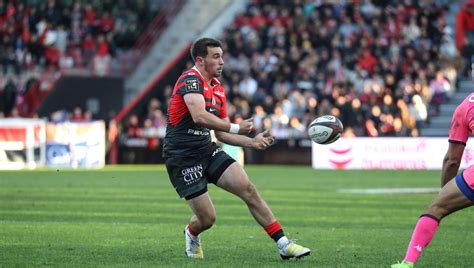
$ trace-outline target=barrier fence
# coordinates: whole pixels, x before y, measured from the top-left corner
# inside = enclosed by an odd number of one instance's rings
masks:
[[[240,161],[249,164],[278,164],[311,165],[316,169],[385,169],[412,170],[441,169],[443,159],[449,144],[447,138],[418,137],[420,138],[396,137],[379,138],[357,137],[355,138],[342,138],[332,144],[326,145],[319,145],[312,142],[308,139],[291,139],[279,140],[272,146],[266,150],[262,151],[229,147],[229,153]],[[39,119],[0,119],[0,169],[32,169],[43,166],[73,168],[100,168],[105,166],[106,145],[105,141],[106,133],[104,121],[82,122],[67,122],[56,124]],[[120,153],[119,163],[128,164],[154,164],[165,162],[161,155],[163,140],[159,137],[131,138],[121,137],[119,149]],[[461,169],[474,164],[474,142],[468,141],[461,163]]]

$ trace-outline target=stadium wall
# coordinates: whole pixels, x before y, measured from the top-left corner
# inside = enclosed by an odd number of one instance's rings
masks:
[[[91,111],[96,119],[108,120],[111,112],[117,113],[122,108],[123,90],[123,79],[112,77],[94,77],[72,76],[64,76],[56,83],[55,87],[42,102],[37,112],[40,117],[49,117],[54,112],[60,110],[72,111],[77,105],[83,109]]]

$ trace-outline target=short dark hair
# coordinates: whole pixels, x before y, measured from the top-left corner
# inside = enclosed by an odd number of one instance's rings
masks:
[[[206,57],[208,53],[207,48],[210,47],[218,47],[222,48],[222,44],[219,40],[211,38],[203,38],[196,40],[193,44],[190,52],[193,60],[194,61],[196,61],[196,57],[200,56],[202,57]]]

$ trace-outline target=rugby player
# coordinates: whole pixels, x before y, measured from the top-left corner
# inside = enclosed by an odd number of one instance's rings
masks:
[[[441,220],[450,214],[474,204],[474,165],[470,166],[458,175],[456,175],[459,169],[465,147],[470,133],[474,133],[474,93],[470,93],[456,109],[453,115],[449,135],[449,146],[443,161],[441,179],[441,190],[428,207],[424,214],[421,215],[415,227],[403,261],[401,263],[393,264],[391,268],[408,268],[413,267],[422,252],[430,242],[434,236]],[[471,64],[473,80],[474,78],[474,59]]]
[[[194,258],[203,258],[200,234],[213,226],[216,219],[216,213],[212,202],[208,193],[207,184],[211,183],[239,197],[245,202],[253,217],[276,243],[282,259],[299,258],[310,254],[310,249],[301,246],[286,237],[281,226],[266,203],[259,194],[255,187],[250,181],[242,166],[228,155],[211,140],[210,130],[214,130],[216,138],[220,141],[228,144],[262,150],[268,148],[274,141],[275,137],[267,130],[251,138],[247,136],[253,129],[253,119],[242,120],[239,124],[231,123],[226,112],[226,99],[225,90],[218,79],[221,75],[224,63],[222,45],[220,41],[209,38],[203,38],[194,42],[191,49],[191,55],[195,64],[192,68],[184,72],[178,79],[174,87],[168,111],[168,117],[166,135],[164,141],[163,154],[170,180],[175,189],[180,197],[185,199],[192,210],[193,214],[184,230],[186,245],[186,256]]]

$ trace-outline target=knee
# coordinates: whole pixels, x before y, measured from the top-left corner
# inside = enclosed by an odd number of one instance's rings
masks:
[[[201,222],[201,227],[205,230],[210,229],[215,223],[216,219],[216,215],[214,214],[210,214],[203,217],[199,218],[200,224]]]
[[[254,195],[256,191],[255,187],[252,183],[248,181],[244,186],[242,191],[244,195],[249,196],[250,196]]]
[[[254,200],[258,198],[258,194],[255,186],[250,182],[249,182],[243,187],[242,194],[243,199],[251,201],[252,200]]]

